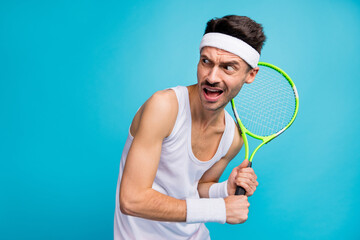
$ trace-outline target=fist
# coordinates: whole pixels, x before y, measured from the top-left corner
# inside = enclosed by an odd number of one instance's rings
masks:
[[[228,191],[229,195],[231,195],[235,194],[236,186],[240,186],[244,188],[246,192],[246,196],[252,196],[255,191],[258,185],[257,178],[257,177],[253,169],[249,167],[247,167],[249,162],[247,161],[249,160],[244,160],[239,166],[234,168],[228,180]]]
[[[247,220],[249,211],[249,208],[250,204],[249,204],[247,196],[241,195],[236,196],[234,195],[230,195],[224,199],[226,208],[226,222],[230,224],[236,224],[243,223]]]

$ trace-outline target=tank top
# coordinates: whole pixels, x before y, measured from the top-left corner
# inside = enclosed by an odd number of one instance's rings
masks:
[[[186,87],[180,86],[172,88],[176,94],[178,102],[178,112],[175,124],[170,135],[163,140],[161,154],[156,176],[153,183],[152,188],[159,192],[178,199],[195,198],[200,198],[197,189],[198,182],[204,173],[227,153],[233,140],[235,127],[235,123],[227,111],[225,111],[225,128],[216,152],[214,156],[208,161],[201,161],[196,158],[192,151],[191,140],[191,115],[188,91]],[[119,200],[120,183],[127,155],[133,139],[129,129],[128,136],[122,154],[116,192],[116,202],[114,218],[114,240],[128,240],[132,239],[141,240],[159,240],[186,239],[199,240],[210,239],[209,232],[204,223],[188,224],[184,222],[166,222],[156,221],[125,215],[120,211]]]

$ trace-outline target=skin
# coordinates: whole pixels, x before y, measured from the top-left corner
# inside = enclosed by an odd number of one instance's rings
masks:
[[[155,93],[139,110],[135,116],[131,125],[130,131],[134,139],[129,151],[125,165],[120,187],[120,201],[121,211],[125,214],[154,220],[163,221],[186,222],[186,201],[173,198],[158,192],[151,188],[155,178],[160,158],[162,141],[171,133],[177,117],[178,105],[175,93],[171,90],[163,90]],[[246,63],[239,57],[226,51],[211,47],[204,47],[201,52],[197,73],[198,83],[188,87],[192,120],[191,144],[194,155],[201,161],[207,161],[211,159],[216,151],[225,128],[225,118],[224,107],[240,90],[243,84],[253,82],[259,68],[250,69]],[[257,177],[252,168],[247,168],[248,161],[246,159],[242,164],[232,170],[228,180],[227,188],[229,195],[225,200],[227,222],[233,224],[242,223],[247,220],[249,204],[247,197],[252,195],[258,186]],[[197,185],[200,197],[205,198],[209,197],[209,189],[213,183],[217,183],[221,175],[230,161],[234,158],[241,148],[243,143],[238,131],[235,131],[234,139],[228,153],[208,170],[204,174]],[[234,196],[236,185],[242,186],[246,191],[246,196]],[[220,90],[221,94],[215,98],[206,93],[210,90]]]

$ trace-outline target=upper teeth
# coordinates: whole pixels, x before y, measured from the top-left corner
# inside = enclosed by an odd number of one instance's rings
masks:
[[[217,92],[221,90],[217,90],[211,89],[206,88],[207,90],[213,92]]]

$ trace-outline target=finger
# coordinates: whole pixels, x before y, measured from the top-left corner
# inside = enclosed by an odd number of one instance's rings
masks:
[[[240,166],[236,166],[238,167],[233,168],[232,173],[238,173],[240,169]]]
[[[240,182],[244,182],[248,184],[249,186],[255,190],[258,185],[259,187],[259,182],[255,179],[245,178],[247,177],[240,177],[242,176],[238,177],[235,179],[235,183],[238,184]]]
[[[245,201],[248,202],[248,197],[245,195],[234,195],[234,197],[235,197],[241,200],[241,201]]]
[[[256,181],[249,180],[251,179],[245,178],[240,177],[235,180],[237,185],[241,182],[245,182],[247,184],[255,191],[258,185],[259,185],[258,181],[254,180]]]
[[[248,167],[249,161],[246,159],[237,167],[242,168],[247,168]]]
[[[250,196],[252,196],[255,191],[250,186],[245,183],[241,183],[242,186],[245,190],[245,195],[249,197]]]
[[[245,185],[249,187],[247,188],[250,188],[255,189],[256,187],[256,183],[253,182],[246,178],[237,178],[236,180],[236,184],[239,186]]]
[[[244,174],[249,175],[255,178],[256,177],[257,177],[255,173],[250,171],[247,171],[243,169],[242,169],[237,172],[238,174],[239,175],[243,175]]]
[[[251,173],[247,172],[241,172],[243,171],[239,172],[238,173],[236,176],[237,177],[243,177],[248,178],[252,180],[254,183],[257,179],[257,175],[253,173],[249,172]]]
[[[248,196],[246,195],[242,195],[243,197],[241,200],[240,204],[238,206],[243,209],[248,209],[250,205],[249,201],[248,200]]]
[[[250,173],[256,175],[253,168],[240,168],[239,167],[238,172]]]
[[[256,175],[248,173],[245,173],[241,172],[243,173],[238,173],[236,177],[236,179],[239,178],[244,178],[248,179],[255,184],[257,182],[257,178]]]
[[[236,184],[239,186],[243,187],[245,189],[246,193],[247,196],[251,196],[255,191],[256,189],[256,185],[247,179],[245,178],[240,178],[239,180],[238,178]]]

